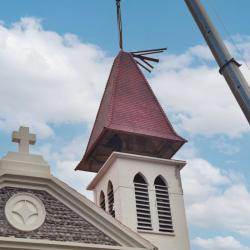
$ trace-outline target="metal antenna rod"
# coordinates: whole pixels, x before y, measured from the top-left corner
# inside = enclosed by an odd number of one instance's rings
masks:
[[[220,68],[219,72],[223,75],[235,97],[247,119],[250,125],[250,88],[246,80],[241,72],[239,68],[240,65],[230,54],[224,43],[205,10],[200,0],[184,0],[206,41],[218,64]]]
[[[116,0],[117,12],[117,22],[118,26],[119,40],[119,45],[121,50],[123,50],[123,41],[122,26],[122,21],[121,14],[120,1],[122,0]]]

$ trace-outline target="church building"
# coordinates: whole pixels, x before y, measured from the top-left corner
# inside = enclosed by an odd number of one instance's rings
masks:
[[[0,249],[67,250],[140,250],[190,250],[180,172],[187,162],[173,159],[174,155],[186,141],[176,133],[131,53],[125,52],[121,50],[115,59],[112,67],[85,153],[82,159],[76,167],[76,171],[88,171],[97,173],[86,188],[94,192],[94,203],[51,174],[49,166],[42,156],[29,153],[29,144],[35,144],[36,136],[30,133],[28,127],[23,127],[12,133],[12,141],[19,144],[19,152],[10,152],[0,160]]]

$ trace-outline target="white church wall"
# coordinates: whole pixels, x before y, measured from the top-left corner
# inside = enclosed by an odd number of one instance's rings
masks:
[[[93,188],[98,198],[102,189],[107,197],[107,191],[108,181],[111,180],[113,184],[116,214],[116,219],[133,230],[139,233],[148,240],[157,246],[161,250],[171,249],[176,250],[189,250],[189,243],[182,189],[181,185],[180,172],[181,168],[185,165],[185,162],[172,160],[168,160],[148,157],[121,153],[113,153],[113,154],[104,165],[100,175],[100,171],[89,186]],[[134,178],[137,173],[141,173],[146,179],[148,184],[151,218],[152,226],[152,231],[147,231],[137,230],[137,220],[135,196],[134,184],[133,182]],[[154,184],[155,178],[160,175],[166,180],[168,185],[169,197],[170,201],[174,233],[159,232],[159,228],[157,208]],[[99,199],[97,204],[99,205]]]

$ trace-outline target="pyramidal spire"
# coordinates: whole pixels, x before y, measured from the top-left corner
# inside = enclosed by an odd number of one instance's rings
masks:
[[[100,169],[111,153],[115,151],[142,155],[161,158],[171,158],[186,141],[176,133],[156,98],[149,85],[134,59],[131,53],[120,51],[114,61],[111,71],[101,102],[85,154],[83,158],[76,168],[76,170],[82,170],[96,172]]]

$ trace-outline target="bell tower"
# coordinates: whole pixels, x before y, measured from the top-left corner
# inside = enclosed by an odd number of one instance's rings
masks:
[[[114,61],[89,141],[86,151],[83,158],[75,170],[89,171],[97,173],[89,185],[88,190],[94,190],[95,203],[113,217],[139,234],[156,246],[160,250],[190,250],[180,173],[186,162],[172,159],[172,157],[186,141],[176,133],[160,105],[131,53],[120,51]]]

